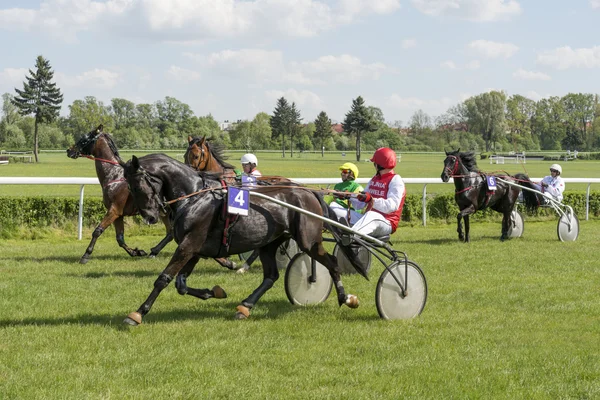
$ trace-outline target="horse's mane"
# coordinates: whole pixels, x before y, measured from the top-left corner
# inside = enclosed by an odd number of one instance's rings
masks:
[[[474,153],[472,152],[461,152],[457,150],[458,151],[453,151],[448,153],[448,155],[458,156],[461,160],[462,164],[466,167],[468,171],[473,172],[479,172]]]
[[[207,138],[204,142],[211,153],[216,160],[225,168],[231,169],[235,169],[235,167],[227,162],[227,156],[225,156],[225,146],[219,143],[210,142],[211,138]],[[199,145],[202,139],[203,138],[196,137],[189,143],[189,147],[194,144]]]
[[[111,135],[107,133],[103,132],[104,135],[107,141],[109,147],[116,157],[120,158],[119,152],[117,147],[113,140]]]

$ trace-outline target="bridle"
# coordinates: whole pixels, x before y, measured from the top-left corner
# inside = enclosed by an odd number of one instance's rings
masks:
[[[454,160],[454,165],[452,169],[451,170],[448,166],[449,163],[445,163],[444,166],[444,172],[451,177],[452,177],[456,176],[460,167],[459,161],[459,157],[452,155],[448,155],[446,159],[450,159],[449,158]]]
[[[194,142],[189,145],[187,150],[186,155],[187,160],[184,161],[194,169],[199,171],[203,171],[206,167],[208,163],[208,157],[206,154],[207,150],[205,148],[204,144],[201,143],[200,145],[196,142]],[[192,148],[195,144],[198,149],[200,149],[200,153],[198,161],[196,165],[194,165],[195,161],[188,160],[192,152]]]
[[[95,135],[92,137],[87,137],[90,135],[87,135],[70,148],[72,149],[77,157],[82,157],[107,163],[115,165],[120,165],[119,162],[111,160],[99,158],[95,157],[91,155],[91,151],[88,152],[88,154],[83,153],[83,149],[94,146],[100,137],[106,135],[103,131],[99,134]]]

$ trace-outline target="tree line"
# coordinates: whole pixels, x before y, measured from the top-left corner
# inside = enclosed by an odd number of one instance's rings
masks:
[[[96,126],[103,124],[120,148],[153,149],[180,149],[187,146],[187,136],[207,136],[231,149],[242,149],[249,152],[268,149],[282,151],[282,157],[293,156],[294,151],[355,151],[357,161],[361,159],[361,151],[370,151],[386,146],[401,151],[440,151],[459,148],[479,152],[565,150],[600,151],[600,105],[597,94],[570,93],[562,97],[550,97],[535,101],[520,95],[507,96],[503,91],[492,91],[473,96],[450,108],[442,115],[433,117],[421,110],[416,111],[405,125],[402,121],[387,122],[380,108],[368,105],[361,96],[353,99],[342,123],[342,133],[332,129],[332,121],[325,111],[321,111],[314,120],[304,120],[296,104],[282,97],[277,100],[272,114],[260,112],[251,120],[238,121],[225,131],[211,115],[196,116],[190,106],[170,96],[150,104],[136,104],[124,98],[113,98],[108,105],[91,96],[76,100],[68,108],[68,116],[59,116],[63,98],[60,90],[53,81],[53,72],[49,61],[38,55],[34,69],[26,76],[22,88],[2,95],[2,113],[0,121],[0,148],[10,150],[32,149],[38,161],[38,149],[65,149]]]

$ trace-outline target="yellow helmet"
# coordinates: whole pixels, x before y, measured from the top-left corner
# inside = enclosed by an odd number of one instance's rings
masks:
[[[355,179],[357,179],[359,174],[359,172],[358,168],[355,164],[348,162],[346,163],[345,163],[339,167],[339,170],[351,170],[353,173]]]

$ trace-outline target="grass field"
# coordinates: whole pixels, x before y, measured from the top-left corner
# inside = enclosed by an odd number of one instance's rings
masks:
[[[263,298],[247,321],[234,321],[235,306],[257,286],[262,276],[259,267],[242,276],[224,269],[209,260],[201,261],[188,284],[199,287],[223,286],[230,296],[226,299],[203,302],[192,297],[180,297],[172,285],[163,292],[139,328],[125,328],[121,320],[142,303],[175,247],[171,243],[157,259],[130,259],[110,237],[100,238],[92,259],[85,267],[77,263],[87,243],[58,235],[43,240],[0,240],[0,399],[205,399],[255,399],[420,398],[600,399],[600,273],[594,248],[600,240],[600,221],[582,221],[580,237],[576,242],[560,243],[556,236],[556,221],[525,223],[525,237],[499,243],[500,223],[477,223],[472,226],[472,244],[457,243],[454,224],[411,228],[403,225],[393,237],[394,247],[403,250],[425,270],[430,294],[423,315],[410,321],[383,321],[378,318],[374,300],[375,283],[383,267],[374,264],[369,282],[356,275],[343,279],[347,290],[362,299],[359,309],[338,308],[334,296],[321,305],[307,308],[291,306],[285,296],[282,277]],[[148,249],[162,237],[151,229],[141,228],[129,234],[131,244]]]
[[[264,175],[280,175],[292,178],[339,177],[338,168],[344,162],[355,162],[355,154],[348,152],[343,158],[342,153],[326,153],[324,157],[314,153],[295,153],[294,158],[282,158],[279,152],[258,152],[259,168]],[[40,164],[30,163],[12,163],[0,166],[0,176],[73,177],[96,177],[94,162],[88,159],[82,158],[75,160],[68,158],[65,153],[40,153]],[[442,171],[444,157],[443,153],[404,153],[395,171],[407,178],[438,178]],[[0,195],[18,195],[31,196],[41,194],[52,196],[79,196],[79,185],[54,185],[50,186],[36,185],[0,185]],[[491,172],[505,171],[511,174],[523,172],[532,177],[542,177],[549,174],[550,162],[533,160],[525,164],[506,164],[502,165],[490,164],[488,160],[479,160],[478,164],[482,171]],[[563,163],[563,177],[599,178],[600,161],[574,161]],[[361,177],[370,178],[375,172],[371,163],[362,161],[357,163]],[[429,184],[427,193],[442,193],[454,190],[452,185]],[[90,185],[85,188],[85,196],[101,196],[101,188],[97,185]],[[229,162],[238,167],[242,152],[228,152]],[[125,160],[129,160],[133,154],[140,156],[148,152],[122,151],[121,157]],[[422,184],[410,184],[408,188],[409,193],[421,194]],[[586,190],[587,183],[568,184],[568,190]],[[183,162],[184,149],[166,154]],[[363,160],[369,158],[371,154],[363,153]],[[593,185],[591,190],[600,190]]]

